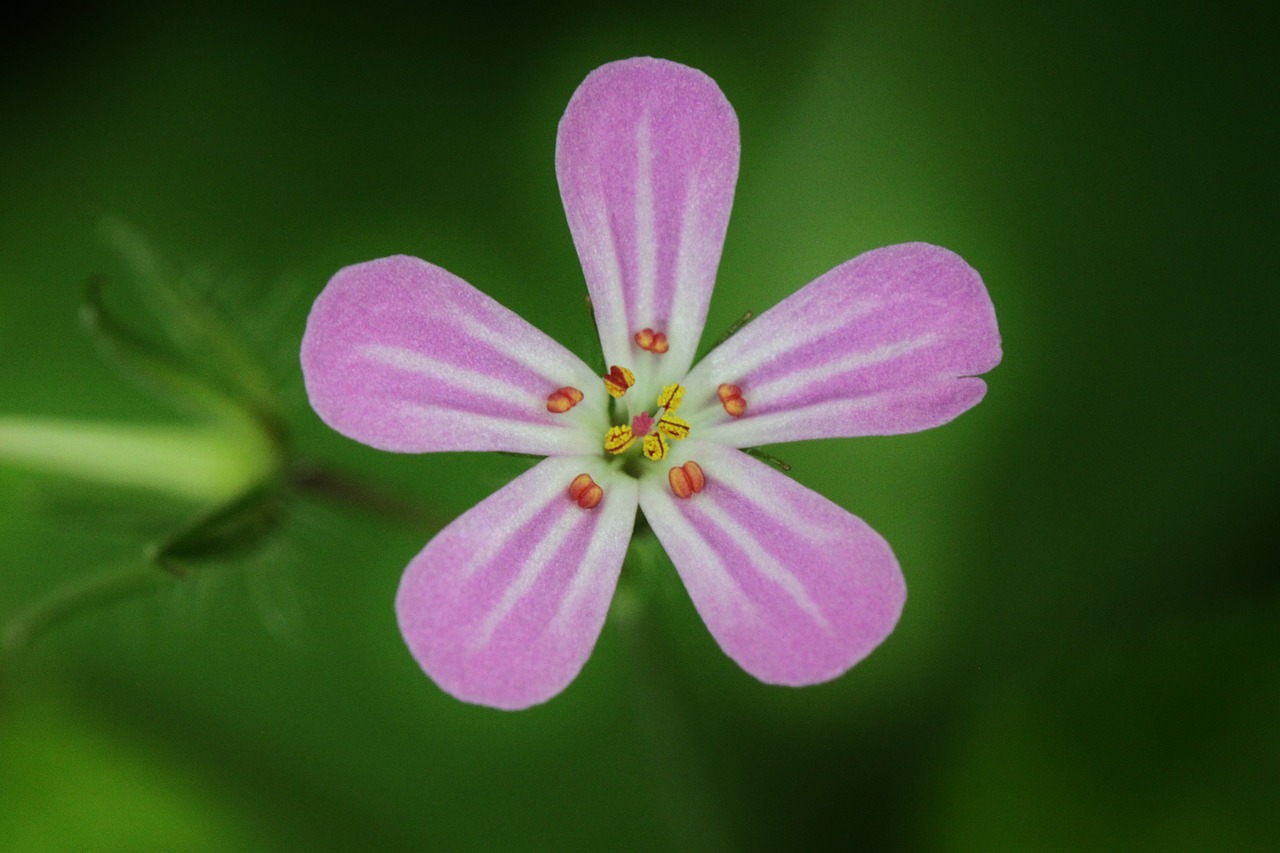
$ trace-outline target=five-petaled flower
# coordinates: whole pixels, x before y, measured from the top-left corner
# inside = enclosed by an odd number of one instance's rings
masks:
[[[411,653],[436,684],[460,699],[511,710],[556,696],[580,671],[602,629],[639,508],[669,555],[702,617],[724,652],[764,682],[799,686],[832,679],[869,654],[893,630],[905,600],[905,582],[889,545],[860,519],[738,448],[817,438],[905,433],[944,424],[977,403],[986,391],[979,375],[999,363],[1000,343],[992,304],[979,275],[953,252],[917,242],[865,253],[833,269],[769,310],[694,364],[738,178],[739,139],[736,115],[713,80],[696,70],[664,60],[638,58],[605,65],[589,75],[571,99],[557,131],[556,171],[569,225],[584,270],[607,370],[602,376],[510,310],[438,266],[400,255],[339,270],[318,298],[308,320],[301,357],[310,403],[327,424],[351,438],[391,452],[507,451],[548,457],[441,530],[405,570],[395,605]]]

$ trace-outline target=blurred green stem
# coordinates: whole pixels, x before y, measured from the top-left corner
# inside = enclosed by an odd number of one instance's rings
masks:
[[[14,415],[0,417],[0,463],[8,463],[31,470],[119,487],[143,489],[202,503],[221,503],[271,478],[280,467],[280,452],[268,436],[250,421],[187,425],[114,423]]]
[[[652,534],[641,531],[633,537],[610,620],[620,631],[629,659],[638,726],[649,751],[661,813],[665,816],[675,848],[698,852],[736,849],[703,752],[699,747],[672,665],[673,656],[664,645],[662,631],[653,614],[652,600],[658,583],[658,572],[666,568],[662,549]]]

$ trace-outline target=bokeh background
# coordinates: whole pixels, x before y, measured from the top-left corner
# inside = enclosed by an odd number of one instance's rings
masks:
[[[849,256],[892,242],[926,239],[958,251],[985,276],[1006,346],[985,402],[949,426],[917,435],[779,446],[796,477],[867,520],[895,546],[911,591],[898,631],[869,659],[832,684],[797,690],[758,685],[716,649],[664,557],[629,575],[591,661],[564,695],[515,715],[461,704],[437,690],[404,651],[390,607],[401,570],[433,527],[299,494],[268,538],[127,602],[82,613],[45,637],[7,672],[0,704],[0,850],[758,850],[854,848],[871,850],[1280,849],[1280,589],[1274,564],[1277,475],[1276,70],[1273,22],[1197,4],[853,3],[657,3],[394,9],[367,3],[34,11],[0,31],[0,413],[158,423],[183,417],[104,365],[76,321],[86,281],[100,274],[120,293],[132,272],[95,234],[104,215],[128,220],[179,269],[198,271],[206,293],[253,340],[281,395],[295,452],[407,496],[447,521],[523,470],[527,461],[495,456],[381,454],[330,433],[307,408],[295,357],[309,303],[340,266],[401,251],[430,259],[463,276],[588,358],[594,345],[552,168],[556,122],[582,76],[605,61],[649,53],[699,67],[716,79],[740,115],[742,171],[707,334],[766,307]],[[196,508],[0,464],[0,620],[75,579],[129,563]]]

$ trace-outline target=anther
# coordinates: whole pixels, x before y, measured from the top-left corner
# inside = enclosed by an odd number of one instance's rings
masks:
[[[664,387],[657,400],[657,406],[666,409],[668,413],[673,413],[678,410],[683,400],[684,394],[684,388],[678,384],[672,384]]]
[[[663,459],[667,456],[669,449],[669,445],[662,433],[658,432],[654,432],[644,436],[643,449],[643,455],[647,458],[653,461],[659,461]]]
[[[688,478],[693,492],[698,493],[702,491],[705,487],[705,475],[699,464],[691,460],[684,462],[682,468]]]
[[[663,414],[658,423],[658,430],[673,440],[682,440],[688,437],[691,429],[690,423],[672,414],[668,411]]]
[[[635,334],[634,339],[636,343],[641,349],[658,354],[662,354],[668,351],[669,345],[666,335],[661,332],[656,332],[651,328],[646,327]]]
[[[619,454],[627,450],[634,441],[634,435],[630,426],[624,425],[618,425],[610,428],[605,435],[604,444],[605,450],[613,454]]]
[[[586,473],[581,473],[571,482],[568,492],[569,499],[573,500],[583,509],[591,509],[599,504],[603,496],[603,489],[594,482],[590,475]]]
[[[583,393],[574,387],[562,387],[548,396],[546,407],[549,412],[556,413],[564,413],[578,404],[583,398]]]
[[[739,386],[728,384],[720,384],[717,390],[717,394],[726,412],[733,417],[741,417],[745,412],[747,403],[742,396],[742,392]]]
[[[669,471],[668,479],[672,491],[678,498],[687,499],[705,488],[705,477],[701,468],[697,463],[690,460],[680,466],[672,467]]]
[[[626,368],[614,365],[610,369],[610,373],[603,377],[606,390],[609,395],[616,398],[622,397],[635,381],[633,373]]]

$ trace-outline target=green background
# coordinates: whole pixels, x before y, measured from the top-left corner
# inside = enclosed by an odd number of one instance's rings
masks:
[[[556,123],[576,84],[598,64],[635,55],[659,55],[706,70],[734,104],[742,129],[741,175],[707,334],[772,303],[846,258],[887,243],[921,239],[955,249],[985,276],[1006,346],[985,402],[950,426],[917,435],[779,446],[797,478],[868,521],[892,543],[911,596],[896,632],[871,658],[831,684],[796,690],[759,685],[717,650],[665,560],[629,579],[591,660],[564,695],[515,715],[462,704],[436,690],[404,650],[391,608],[401,569],[433,530],[305,498],[261,547],[122,605],[85,613],[48,636],[9,673],[0,702],[0,850],[768,850],[843,847],[874,850],[1256,850],[1280,848],[1280,586],[1274,566],[1277,475],[1276,64],[1269,23],[1240,11],[1098,3],[652,4],[401,10],[370,5],[59,11],[4,29],[0,42],[0,412],[157,422],[179,417],[104,365],[75,321],[85,281],[129,272],[94,236],[102,215],[131,221],[178,267],[206,271],[214,298],[256,343],[284,399],[295,451],[414,497],[448,520],[524,469],[524,460],[482,455],[394,456],[333,435],[307,408],[295,357],[309,303],[340,266],[403,251],[446,266],[585,356],[593,349],[580,272],[560,207],[552,163]],[[0,619],[76,577],[129,561],[188,512],[0,467]]]

